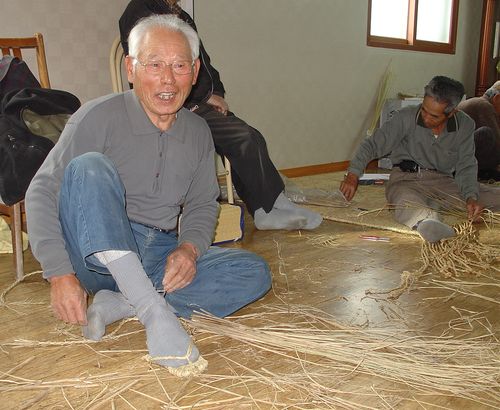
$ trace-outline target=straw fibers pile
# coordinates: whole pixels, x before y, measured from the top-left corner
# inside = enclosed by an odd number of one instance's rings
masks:
[[[257,369],[247,369],[249,379],[275,389],[276,405],[282,392],[288,400],[296,394],[298,402],[311,403],[301,408],[372,408],[365,403],[377,403],[376,408],[386,400],[394,405],[413,400],[425,402],[425,396],[446,395],[463,398],[486,406],[500,403],[498,349],[500,344],[493,338],[488,339],[480,337],[458,340],[447,337],[434,337],[384,329],[366,329],[342,326],[331,316],[310,307],[281,305],[268,307],[265,312],[231,319],[220,319],[207,315],[195,315],[190,323],[196,329],[237,340],[252,347],[273,354]],[[288,362],[290,367],[285,372],[275,373],[273,363]],[[355,378],[367,378],[366,388],[360,388],[360,382],[353,391],[350,381]],[[233,362],[234,369],[241,368],[241,364]],[[289,372],[294,366],[297,372]]]
[[[293,201],[320,213],[325,220],[350,224],[367,228],[375,228],[413,236],[419,238],[418,233],[394,220],[394,207],[387,203],[384,185],[359,185],[355,196],[351,202],[346,202],[338,189],[343,178],[343,171],[297,178],[292,180],[284,178],[287,196]],[[457,225],[467,220],[464,201],[455,197],[443,197],[443,193],[427,191],[416,184],[415,189],[420,189],[423,194],[436,205],[440,207],[440,218],[449,225]],[[500,227],[500,214],[487,211],[483,218],[488,227]],[[409,203],[406,207],[415,206]]]
[[[426,275],[433,275],[426,284],[432,283],[436,287],[440,287],[470,296],[484,299],[496,304],[500,303],[497,299],[484,296],[473,289],[488,287],[500,287],[498,276],[500,269],[500,246],[480,243],[477,231],[473,223],[465,222],[455,227],[456,236],[452,238],[435,243],[422,242],[421,254],[422,260],[421,267],[413,271],[404,271],[401,275],[401,283],[397,288],[386,290],[367,289],[366,295],[376,297],[384,297],[388,299],[397,299],[421,278]],[[440,277],[456,279],[453,281],[441,281]],[[480,280],[473,282],[467,282],[468,278]]]
[[[223,319],[204,314],[197,314],[186,324],[194,334],[197,344],[209,363],[208,372],[193,378],[181,379],[171,376],[166,370],[149,364],[142,358],[146,351],[138,349],[133,339],[141,332],[136,321],[128,321],[104,342],[94,343],[82,339],[77,335],[62,331],[60,341],[15,340],[1,345],[3,351],[15,356],[21,349],[27,358],[0,375],[0,392],[2,396],[18,392],[26,397],[22,408],[30,408],[40,402],[54,403],[54,394],[61,408],[84,409],[114,408],[114,402],[128,405],[122,408],[203,409],[364,409],[399,408],[410,404],[432,409],[436,404],[436,397],[460,399],[467,408],[493,408],[500,403],[500,388],[499,343],[491,334],[472,338],[435,337],[414,332],[388,329],[370,329],[340,325],[332,316],[314,308],[295,305],[268,305],[254,313]],[[59,356],[63,359],[70,356],[75,362],[74,369],[64,378],[51,376],[49,371],[43,378],[25,376],[46,363],[40,357]],[[82,355],[100,363],[98,367],[78,364],[78,357]],[[217,371],[212,371],[210,364],[218,361]],[[107,347],[107,343],[113,341],[114,348]]]
[[[337,236],[336,227],[321,235],[296,235],[283,246],[275,237],[262,239],[276,245],[276,255],[269,258],[273,268],[273,290],[264,299],[244,309],[237,316],[221,319],[205,314],[197,314],[184,324],[192,334],[198,349],[208,361],[208,369],[198,377],[176,378],[166,370],[148,362],[144,330],[135,318],[112,325],[101,343],[82,339],[79,327],[63,325],[51,316],[48,286],[36,271],[23,281],[1,286],[0,309],[3,330],[0,340],[0,409],[212,409],[436,409],[479,409],[500,408],[500,344],[496,335],[498,303],[495,293],[499,287],[498,215],[488,214],[488,225],[456,224],[457,237],[432,245],[424,243],[417,237],[389,234],[392,242],[371,244],[391,247],[393,255],[398,245],[395,237],[402,237],[417,261],[409,261],[400,288],[387,291],[368,290],[365,297],[365,288],[379,282],[369,278],[387,278],[382,264],[369,269],[374,271],[358,290],[357,281],[365,279],[366,271],[348,271],[351,281],[344,286],[351,294],[330,294],[332,288],[341,293],[340,274],[331,261],[342,258],[343,252],[349,252],[349,238]],[[344,304],[346,309],[405,309],[405,321],[366,322],[366,326],[343,325],[332,315],[306,304],[326,307],[339,314]],[[384,206],[383,187],[361,187],[367,197],[344,212],[357,213],[366,212],[366,222],[379,223],[390,221],[397,228],[388,210],[383,218],[375,210]],[[424,302],[414,313],[430,317],[426,322],[412,319],[411,302]],[[459,307],[446,304],[455,294],[464,296],[468,304]],[[302,260],[290,250],[292,246],[315,255]],[[330,299],[340,297],[339,302],[321,305],[323,293]],[[438,309],[430,310],[427,297],[437,298]],[[300,293],[317,292],[301,304]],[[411,289],[423,290],[414,293],[398,300],[399,296]],[[325,199],[335,204],[338,198],[331,196]],[[402,269],[391,271],[397,279]],[[344,209],[321,206],[334,212]]]

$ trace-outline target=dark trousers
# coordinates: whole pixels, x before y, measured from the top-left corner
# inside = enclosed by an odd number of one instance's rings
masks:
[[[253,215],[256,209],[263,208],[267,213],[271,210],[278,196],[284,189],[284,184],[277,170],[269,157],[265,140],[261,133],[230,112],[226,116],[220,113],[207,103],[198,105],[194,112],[205,119],[211,131],[217,153],[226,157],[231,164],[233,183],[238,195],[245,203],[249,212]]]
[[[474,132],[475,148],[475,155],[478,162],[478,171],[489,170],[496,170],[497,166],[500,162],[500,151],[496,141],[495,133],[493,129],[485,126],[479,128]]]

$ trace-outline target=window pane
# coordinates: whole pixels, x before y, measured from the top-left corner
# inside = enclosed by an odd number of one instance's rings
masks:
[[[419,0],[418,3],[417,28],[416,39],[419,40],[445,43],[449,43],[450,28],[452,5],[452,0]]]
[[[371,15],[370,35],[376,36],[406,39],[407,35],[408,5],[408,0],[372,0]]]

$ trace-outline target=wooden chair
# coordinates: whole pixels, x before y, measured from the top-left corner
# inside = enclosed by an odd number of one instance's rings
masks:
[[[224,164],[224,171],[223,176],[225,177],[227,189],[227,202],[229,203],[222,206],[215,234],[214,243],[220,243],[238,240],[242,238],[243,232],[243,213],[240,207],[234,204],[234,195],[231,172],[231,166],[229,161],[226,157],[222,157]],[[124,52],[120,41],[120,37],[116,37],[112,44],[109,58],[110,72],[113,92],[123,92],[124,88],[123,71]]]
[[[2,55],[12,55],[22,60],[22,50],[27,49],[33,49],[36,54],[39,81],[42,87],[46,88],[50,88],[50,84],[47,67],[43,37],[41,33],[35,33],[33,37],[19,38],[0,38],[0,47]],[[11,230],[13,253],[13,261],[17,279],[22,279],[24,275],[24,266],[22,236],[22,230],[26,231],[26,226],[24,214],[24,201],[21,201],[11,206],[0,203],[0,215],[5,215]]]

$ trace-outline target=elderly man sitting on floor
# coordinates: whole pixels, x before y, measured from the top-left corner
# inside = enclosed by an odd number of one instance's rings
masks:
[[[207,311],[218,316],[226,316],[264,295],[272,285],[268,264],[257,255],[241,249],[211,247],[218,210],[217,197],[219,193],[214,164],[214,145],[206,121],[182,107],[199,72],[199,40],[196,32],[186,23],[174,16],[161,15],[141,20],[129,34],[130,52],[126,59],[127,76],[134,88],[123,93],[105,96],[87,103],[72,116],[59,140],[34,178],[26,196],[28,228],[33,251],[50,283],[52,307],[56,316],[65,322],[82,325],[84,337],[98,341],[103,337],[107,324],[136,315],[145,328],[148,350],[153,362],[166,367],[171,373],[181,376],[196,374],[204,370],[207,364],[176,317],[190,317],[193,311]],[[92,305],[87,309],[87,293],[95,294]],[[178,218],[182,209],[182,223],[178,231]]]
[[[464,94],[464,87],[460,82],[443,76],[438,76],[433,78],[425,88],[425,96],[421,105],[406,107],[398,111],[371,136],[362,142],[351,162],[344,180],[339,187],[347,200],[352,200],[357,189],[359,178],[366,166],[371,160],[388,155],[394,165],[386,189],[386,197],[389,203],[395,207],[395,220],[413,229],[417,230],[424,240],[434,242],[456,235],[453,228],[440,221],[437,213],[440,203],[452,202],[464,203],[468,218],[476,220],[485,207],[494,210],[500,208],[500,188],[481,185],[477,182],[477,163],[474,153],[474,121],[465,113],[456,109]]]

